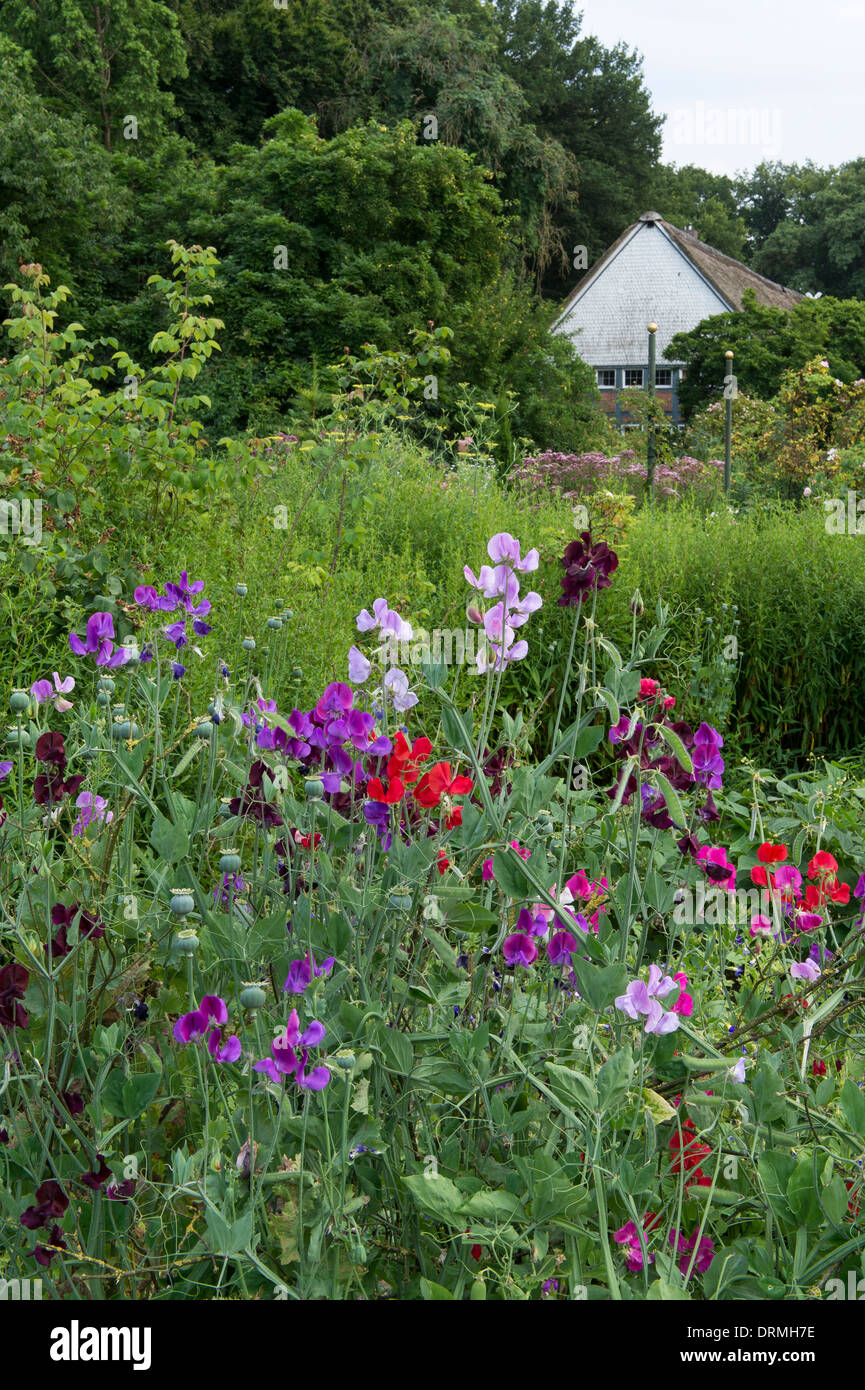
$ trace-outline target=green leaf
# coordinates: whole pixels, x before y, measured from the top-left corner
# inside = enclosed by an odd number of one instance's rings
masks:
[[[237,1255],[249,1245],[253,1236],[253,1214],[251,1210],[232,1223],[228,1222],[215,1208],[208,1206],[206,1213],[206,1224],[211,1240],[214,1254],[225,1256]]]
[[[599,1108],[598,1093],[592,1080],[584,1074],[554,1063],[547,1062],[544,1067],[549,1077],[550,1088],[556,1097],[562,1101],[570,1108],[581,1108],[594,1112]]]
[[[150,835],[150,842],[160,858],[170,864],[177,864],[188,854],[189,840],[187,832],[182,826],[175,824],[160,813],[156,813]]]
[[[427,1175],[423,1173],[403,1177],[402,1182],[408,1190],[419,1209],[440,1220],[459,1229],[464,1229],[465,1223],[461,1210],[466,1197],[451,1180],[443,1175]]]
[[[138,1073],[127,1078],[120,1070],[113,1070],[102,1087],[101,1098],[103,1103],[112,1114],[127,1119],[134,1119],[144,1112],[157,1093],[161,1079],[161,1073]]]
[[[454,1295],[451,1291],[439,1284],[426,1278],[420,1278],[420,1289],[422,1297],[425,1301],[454,1301]]]
[[[612,1055],[607,1062],[602,1065],[597,1075],[597,1086],[601,1111],[616,1108],[619,1102],[626,1094],[633,1076],[634,1068],[632,1051],[629,1046]]]
[[[600,1012],[611,1004],[614,999],[625,992],[628,982],[627,968],[621,963],[615,963],[603,968],[596,967],[583,960],[578,954],[571,959],[580,995],[592,1010]]]
[[[865,1136],[865,1098],[854,1081],[848,1077],[843,1086],[840,1097],[840,1106],[845,1119],[850,1129],[860,1136]]]
[[[493,870],[496,882],[504,893],[515,900],[524,900],[532,895],[532,887],[522,867],[524,860],[510,847],[506,850],[496,850],[493,856]]]

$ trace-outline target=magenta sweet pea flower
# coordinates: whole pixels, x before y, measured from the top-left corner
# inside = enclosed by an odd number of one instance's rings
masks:
[[[107,612],[96,612],[87,621],[85,642],[74,632],[69,635],[69,646],[76,655],[96,655],[96,666],[116,667],[125,664],[131,654],[123,646],[114,651],[114,629],[112,615]]]
[[[335,957],[329,957],[322,961],[321,965],[316,964],[314,954],[308,950],[304,959],[293,962],[289,967],[288,975],[282,990],[297,994],[303,994],[313,978],[325,977],[329,975],[335,962]]]
[[[506,962],[511,965],[518,965],[528,968],[536,961],[538,954],[538,948],[531,936],[520,932],[508,936],[503,943],[503,952]]]
[[[325,1028],[319,1021],[312,1021],[301,1035],[297,1010],[292,1010],[287,1023],[285,1032],[274,1038],[271,1045],[271,1056],[255,1063],[252,1069],[266,1074],[275,1082],[285,1081],[289,1077],[293,1076],[300,1088],[310,1090],[322,1090],[329,1083],[330,1075],[329,1069],[321,1065],[306,1073],[309,1048],[318,1046],[325,1038]],[[294,1049],[300,1048],[299,1056]]]
[[[571,957],[577,948],[577,940],[572,934],[566,931],[559,931],[554,934],[547,946],[547,954],[550,961],[553,965],[569,963]]]
[[[176,1040],[183,1045],[203,1035],[212,1024],[222,1025],[227,1021],[228,1016],[226,1003],[219,996],[205,995],[202,1000],[198,1010],[183,1015],[174,1025],[173,1033]]]
[[[688,977],[683,973],[679,973],[673,976],[674,981],[680,985],[681,991],[676,1001],[671,1007],[673,1012],[678,1014],[683,1017],[690,1017],[693,1013],[693,997],[685,991],[688,983]]]

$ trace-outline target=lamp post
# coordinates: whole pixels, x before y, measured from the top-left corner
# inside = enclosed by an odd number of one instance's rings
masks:
[[[731,486],[731,448],[732,426],[732,403],[736,385],[732,369],[732,363],[734,355],[733,350],[726,350],[725,355],[726,363],[725,386],[725,443],[724,466],[724,481],[725,495],[729,497]]]
[[[658,325],[653,322],[648,325],[649,338],[648,343],[648,394],[650,403],[648,425],[647,450],[647,496],[650,503],[653,499],[653,491],[655,460],[655,428],[652,410],[655,394],[656,356],[656,336]]]

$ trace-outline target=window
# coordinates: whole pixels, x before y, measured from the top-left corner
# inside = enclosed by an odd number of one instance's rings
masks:
[[[615,380],[616,374],[614,369],[598,369],[596,374],[597,378],[597,384],[600,389],[610,389],[615,388]]]
[[[639,388],[643,386],[643,368],[637,369],[625,369],[624,378],[624,383],[626,388]]]
[[[656,387],[668,388],[672,387],[672,368],[656,368],[655,379],[655,383]]]
[[[638,423],[624,423],[621,427],[622,431],[644,430],[644,426]]]

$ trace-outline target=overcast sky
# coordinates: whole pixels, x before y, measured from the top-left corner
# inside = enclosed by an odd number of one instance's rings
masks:
[[[594,34],[608,47],[621,40],[642,53],[644,76],[656,113],[666,115],[663,157],[665,162],[695,165],[731,175],[752,168],[763,159],[835,165],[865,154],[865,0],[684,0],[576,0],[575,9],[583,12],[583,32]]]

